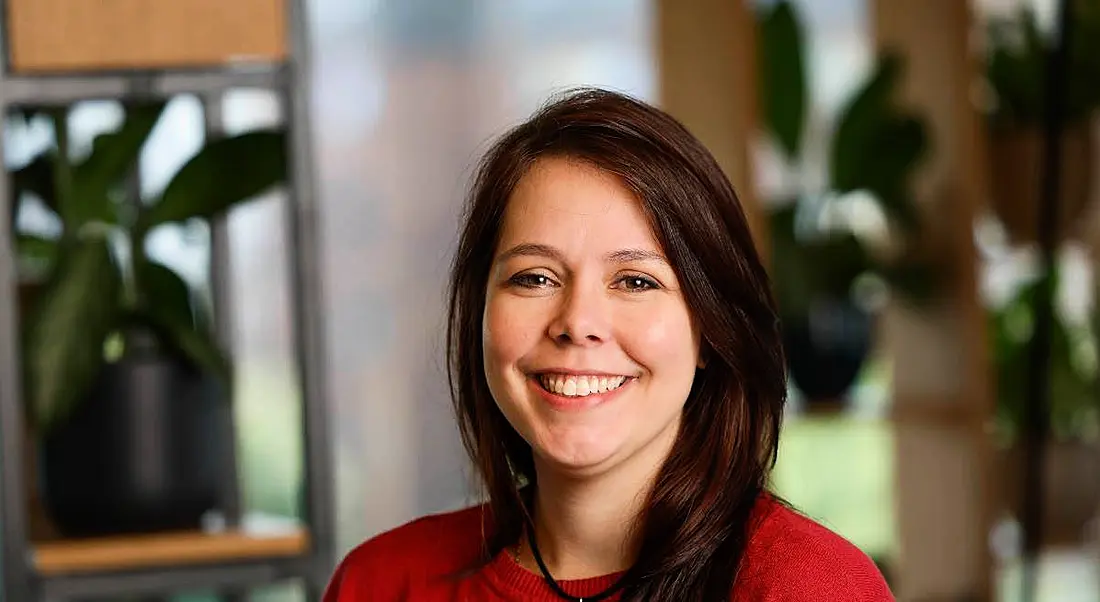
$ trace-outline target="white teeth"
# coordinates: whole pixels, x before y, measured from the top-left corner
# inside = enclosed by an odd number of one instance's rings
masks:
[[[622,385],[628,378],[624,376],[618,376],[608,377],[563,375],[557,374],[542,374],[539,380],[543,387],[549,391],[566,397],[581,397],[593,394],[604,393],[615,389]]]
[[[577,384],[577,379],[573,378],[567,378],[561,392],[567,396],[573,396],[576,394]]]
[[[587,396],[591,391],[589,385],[589,378],[582,376],[577,379],[576,395],[581,396]]]

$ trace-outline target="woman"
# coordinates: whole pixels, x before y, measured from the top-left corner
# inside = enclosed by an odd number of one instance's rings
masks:
[[[487,490],[488,502],[475,508],[423,518],[371,539],[346,557],[327,588],[325,602],[630,600],[635,601],[882,601],[894,599],[873,563],[850,543],[783,505],[764,490],[775,458],[786,389],[784,360],[774,301],[736,193],[710,154],[680,124],[659,110],[616,93],[582,89],[553,102],[499,140],[484,159],[472,189],[451,279],[449,325],[449,377],[462,438]]]

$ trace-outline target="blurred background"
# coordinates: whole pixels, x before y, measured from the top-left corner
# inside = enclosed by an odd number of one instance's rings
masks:
[[[462,198],[473,166],[491,141],[555,93],[580,84],[616,88],[657,104],[684,121],[714,152],[737,186],[772,270],[790,355],[791,397],[773,484],[780,494],[863,549],[882,567],[900,601],[1100,602],[1100,426],[1094,269],[1097,264],[1097,111],[1100,107],[1100,1],[1076,0],[1065,59],[1065,87],[1048,76],[1061,31],[1057,0],[606,0],[581,3],[540,0],[307,0],[304,5],[311,54],[297,83],[306,98],[323,301],[307,319],[323,325],[329,439],[335,559],[366,538],[426,513],[455,509],[476,501],[454,427],[443,369],[444,292]],[[276,92],[243,85],[218,96],[179,93],[141,124],[142,109],[95,97],[62,107],[8,106],[2,152],[10,176],[21,315],[52,305],[48,283],[76,210],[66,209],[55,166],[37,189],[31,168],[64,153],[77,168],[111,162],[95,152],[137,130],[138,169],[124,187],[136,204],[110,196],[117,215],[159,215],[116,246],[137,268],[118,277],[140,295],[159,281],[140,266],[165,266],[189,290],[196,331],[202,307],[213,307],[221,341],[231,349],[240,503],[251,520],[282,525],[302,518],[305,475],[301,382],[295,338],[294,249],[285,174],[263,165],[264,141],[247,133],[282,131],[294,115]],[[196,156],[220,158],[255,181],[205,209],[147,209],[202,190],[203,177],[185,177]],[[47,543],[81,535],[87,516],[57,526],[58,496],[81,496],[56,484],[45,493],[28,485],[30,537]],[[50,477],[30,463],[29,484],[73,470],[71,444],[39,447],[31,430],[28,456],[57,458]],[[299,585],[272,583],[237,593],[255,601],[300,601],[311,595]],[[1065,96],[1061,146],[1044,145],[1044,101]],[[35,400],[50,404],[49,371],[38,366],[25,380]],[[80,415],[32,405],[26,412],[42,424]],[[212,588],[198,586],[174,600],[209,600]],[[181,337],[196,358],[220,359]],[[1058,214],[1045,222],[1043,209],[1057,197]],[[56,357],[31,344],[34,362]],[[66,336],[38,323],[34,332]],[[143,240],[144,255],[125,244]],[[1052,166],[1063,176],[1050,186]]]

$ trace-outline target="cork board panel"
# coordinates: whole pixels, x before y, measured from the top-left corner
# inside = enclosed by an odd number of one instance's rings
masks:
[[[278,62],[286,56],[286,20],[284,0],[8,0],[8,16],[10,70],[15,73],[74,72],[138,69],[194,68],[246,61]]]

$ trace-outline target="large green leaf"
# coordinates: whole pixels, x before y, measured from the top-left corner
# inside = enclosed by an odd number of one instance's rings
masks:
[[[145,313],[148,317],[168,339],[168,343],[197,368],[214,375],[231,391],[233,380],[233,372],[230,360],[218,345],[212,333],[196,330],[193,326],[164,308],[150,307]]]
[[[248,200],[285,180],[287,155],[285,134],[277,131],[254,131],[211,141],[177,173],[168,185],[159,201],[150,207],[143,216],[138,228],[144,232],[162,224],[187,220],[193,218],[210,218],[222,213],[238,203]]]
[[[864,163],[868,149],[872,147],[874,138],[881,130],[883,124],[889,117],[891,96],[899,79],[901,70],[901,60],[897,55],[885,54],[880,60],[874,73],[856,93],[842,112],[832,142],[830,157],[830,183],[832,190],[844,192],[860,189],[867,167]]]
[[[118,313],[121,284],[119,272],[112,260],[107,241],[98,238],[76,241],[68,248],[50,284],[39,300],[26,332],[25,364],[30,415],[39,429],[47,430],[65,417],[91,386],[102,365],[104,343]]]
[[[142,290],[145,306],[158,308],[158,313],[163,313],[175,323],[189,327],[204,335],[213,333],[215,327],[211,309],[198,293],[174,270],[157,262],[147,261],[141,265],[140,286]]]
[[[169,316],[174,322],[191,327],[196,325],[196,317],[192,292],[187,283],[174,271],[160,263],[149,261],[140,264],[141,273],[137,276],[141,289],[143,302],[146,306],[158,308],[159,312]]]
[[[68,226],[77,228],[90,221],[113,221],[115,213],[110,194],[113,189],[123,183],[126,177],[136,169],[142,148],[159,119],[164,107],[163,103],[128,106],[125,120],[118,130],[100,135],[94,139],[91,153],[80,163],[73,166],[71,198],[66,200],[65,214]]]
[[[915,117],[889,115],[882,118],[878,127],[868,135],[862,147],[849,150],[853,155],[859,158],[863,168],[857,173],[853,174],[838,192],[844,193],[856,190],[865,190],[874,195],[891,221],[910,233],[918,227],[918,216],[911,195],[911,177],[925,154],[928,142],[924,123]]]
[[[875,73],[857,93],[842,115],[833,142],[831,160],[831,189],[840,194],[862,190],[874,195],[893,224],[900,226],[909,234],[918,227],[918,217],[910,195],[911,177],[927,151],[928,141],[925,123],[919,118],[905,114],[894,106],[892,95],[900,74],[901,62],[895,55],[884,55]]]
[[[912,116],[899,115],[888,120],[875,139],[872,151],[875,151],[876,165],[879,169],[878,179],[885,182],[898,182],[910,175],[914,168],[924,157],[928,144],[926,126],[923,120]],[[871,189],[875,190],[879,186],[872,184]],[[883,186],[887,190],[890,186]]]
[[[804,61],[804,47],[803,36],[795,9],[789,1],[782,0],[766,11],[760,19],[758,50],[758,62],[761,81],[761,100],[766,123],[789,158],[794,159],[800,154],[807,101],[807,88]]]
[[[149,261],[141,265],[140,281],[144,294],[144,306],[138,312],[154,325],[172,347],[186,358],[196,367],[215,375],[227,385],[231,384],[232,372],[230,363],[217,344],[209,323],[197,305],[197,299],[191,287],[174,271],[160,263]]]

